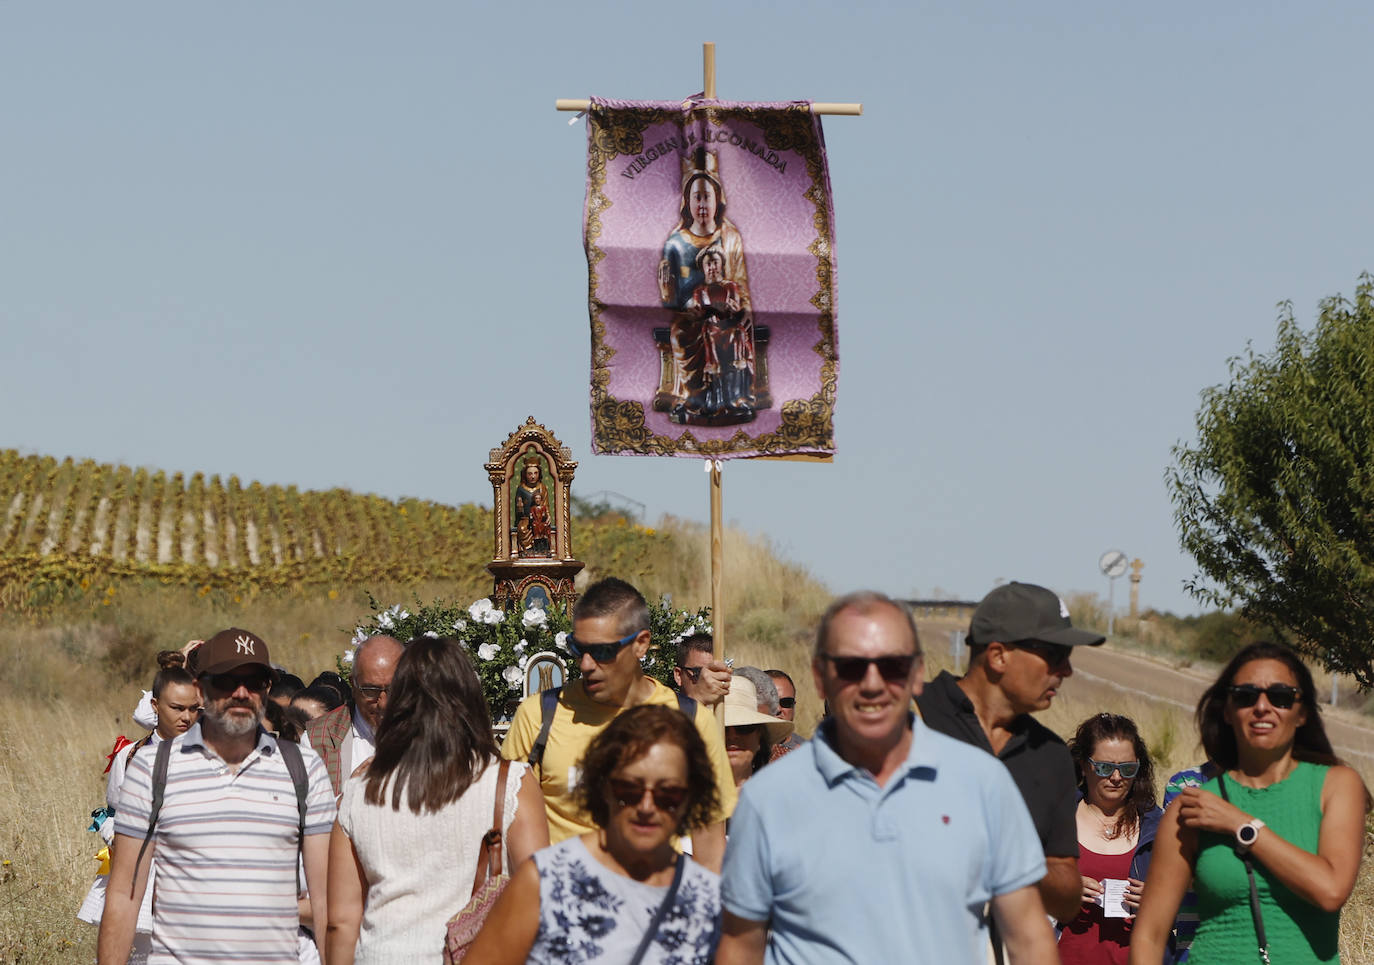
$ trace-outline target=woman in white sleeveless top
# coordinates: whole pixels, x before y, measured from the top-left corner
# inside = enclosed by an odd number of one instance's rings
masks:
[[[469,901],[482,837],[493,821],[499,755],[481,685],[461,645],[455,639],[419,637],[408,643],[389,688],[387,708],[377,730],[376,752],[370,763],[346,782],[330,844],[326,960],[332,965],[441,962],[448,920]],[[542,793],[526,764],[510,764],[503,814],[504,867],[513,869],[549,841]]]

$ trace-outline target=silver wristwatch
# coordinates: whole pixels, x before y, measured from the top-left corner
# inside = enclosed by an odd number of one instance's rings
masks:
[[[1238,827],[1235,832],[1235,836],[1238,846],[1242,850],[1248,850],[1257,839],[1259,831],[1266,826],[1264,822],[1256,817]]]

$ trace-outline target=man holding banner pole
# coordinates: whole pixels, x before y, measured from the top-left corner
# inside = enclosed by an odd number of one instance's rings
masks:
[[[709,709],[696,701],[682,698],[643,671],[641,664],[651,645],[649,610],[643,596],[631,585],[612,576],[589,586],[573,605],[573,631],[566,643],[577,660],[581,677],[558,689],[556,701],[546,711],[543,694],[535,693],[519,704],[500,752],[507,760],[527,760],[536,768],[545,800],[552,844],[597,829],[575,795],[582,757],[593,739],[624,709],[643,704],[659,704],[688,711],[708,751],[720,801],[712,824],[692,834],[693,858],[715,872],[720,869],[725,847],[725,821],[733,811],[736,793],[722,732]]]

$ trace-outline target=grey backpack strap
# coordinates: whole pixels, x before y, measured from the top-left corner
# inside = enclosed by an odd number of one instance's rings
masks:
[[[541,716],[541,727],[527,759],[531,767],[539,767],[542,775],[542,759],[556,712],[558,702],[561,695],[561,687],[544,690],[540,693]]]
[[[158,818],[163,801],[171,751],[173,740],[167,739],[158,744],[151,777],[151,801],[147,832],[143,841],[135,864],[130,896],[132,899],[136,887],[137,869],[141,863],[154,834]],[[131,759],[138,749],[130,754]]]
[[[309,785],[307,772],[299,746],[293,742],[278,739],[277,746],[294,784],[296,796],[299,820],[298,831],[298,859],[302,853],[308,805],[307,801]]]

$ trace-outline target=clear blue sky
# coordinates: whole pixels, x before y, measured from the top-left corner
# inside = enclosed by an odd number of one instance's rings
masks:
[[[1143,603],[1192,611],[1163,477],[1174,442],[1191,438],[1199,390],[1226,377],[1226,357],[1273,340],[1276,301],[1291,299],[1301,320],[1374,265],[1368,54],[1374,11],[1367,3],[1100,3],[722,4],[178,3],[9,3],[0,5],[0,337],[0,446],[274,482],[490,503],[485,455],[530,413],[554,429],[581,459],[576,490],[625,492],[659,513],[706,519],[709,493],[699,462],[589,455],[587,272],[580,241],[585,129],[552,109],[555,97],[677,98],[701,89],[701,41],[717,42],[721,98],[863,101],[865,116],[826,120],[838,235],[841,372],[834,465],[732,462],[725,469],[726,517],[770,539],[838,591],[861,586],[978,598],[1000,578],[1106,593],[1095,562],[1110,547],[1144,559]]]

